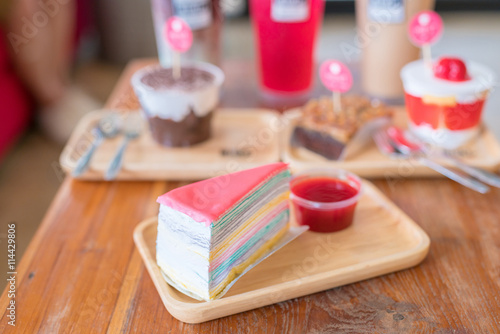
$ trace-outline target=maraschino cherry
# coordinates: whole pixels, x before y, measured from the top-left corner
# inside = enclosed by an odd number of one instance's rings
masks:
[[[435,77],[446,80],[458,82],[465,81],[471,79],[467,73],[467,69],[465,64],[462,60],[458,58],[448,57],[443,57],[438,60],[433,69]]]

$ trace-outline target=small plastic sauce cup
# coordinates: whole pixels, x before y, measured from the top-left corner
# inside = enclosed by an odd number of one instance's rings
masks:
[[[290,183],[290,188],[291,192],[290,197],[291,205],[297,224],[309,226],[310,231],[326,233],[340,231],[350,226],[353,221],[355,209],[362,192],[362,183],[359,177],[349,172],[339,169],[317,169],[303,172],[298,174],[293,177]]]

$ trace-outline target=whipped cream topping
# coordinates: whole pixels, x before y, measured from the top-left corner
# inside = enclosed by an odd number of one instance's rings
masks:
[[[492,70],[480,64],[473,62],[466,62],[467,70],[471,80],[459,82],[451,81],[435,77],[431,68],[427,67],[423,60],[418,60],[405,65],[401,71],[401,76],[406,93],[418,97],[428,96],[441,97],[454,97],[457,102],[462,103],[471,103],[477,100],[485,97],[487,92],[492,89],[495,83],[495,76]]]
[[[196,68],[209,73],[214,77],[213,82],[198,89],[183,89],[182,86],[178,87],[153,87],[147,84],[148,80],[144,80],[145,76],[150,77],[156,72],[160,72],[165,69],[158,65],[150,66],[140,70],[134,74],[131,80],[134,90],[142,106],[148,117],[157,117],[174,121],[179,122],[185,119],[192,110],[196,116],[201,117],[205,116],[216,108],[219,101],[219,91],[224,79],[224,73],[217,67],[208,63],[194,62],[185,62],[186,67]]]

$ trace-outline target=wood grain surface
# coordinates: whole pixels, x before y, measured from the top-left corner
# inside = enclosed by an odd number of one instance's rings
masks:
[[[334,233],[316,233],[307,231],[266,259],[239,279],[222,298],[207,302],[200,302],[179,292],[167,283],[156,261],[156,244],[158,224],[157,215],[139,224],[134,233],[134,240],[152,279],[169,313],[180,320],[189,323],[200,323],[288,300],[409,268],[419,264],[428,253],[430,242],[429,238],[421,228],[383,195],[374,185],[367,181],[363,181],[363,194],[358,203],[353,223],[348,229]],[[291,214],[292,225],[298,225]]]
[[[156,196],[185,183],[178,182],[84,182],[66,178],[17,269],[16,314],[16,328],[7,324],[6,311],[9,299],[5,290],[0,300],[1,319],[0,332],[7,333],[290,333],[499,333],[500,323],[500,190],[496,189],[483,196],[445,179],[412,179],[405,177],[411,170],[401,173],[402,178],[391,177],[374,182],[388,197],[423,228],[431,238],[430,253],[422,263],[414,268],[196,325],[189,325],[176,320],[166,311],[131,237],[138,222],[157,214]],[[239,96],[227,97],[225,106],[232,107],[235,100],[247,107],[261,106],[254,98],[254,73],[252,65],[246,62],[233,62],[225,65],[231,92],[237,87]],[[146,62],[135,62],[128,67],[107,107],[136,108],[137,104],[128,84],[130,75]]]

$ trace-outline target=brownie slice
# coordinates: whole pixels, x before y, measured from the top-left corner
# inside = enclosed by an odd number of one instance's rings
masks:
[[[324,157],[330,160],[338,160],[342,158],[346,148],[353,140],[358,132],[366,125],[375,120],[385,117],[389,117],[393,114],[386,106],[376,101],[372,102],[368,99],[360,96],[351,95],[342,97],[342,112],[334,112],[332,99],[328,97],[323,97],[318,100],[311,100],[301,110],[301,116],[294,129],[291,139],[292,146],[297,147],[303,147]],[[362,136],[365,138],[371,136]]]
[[[292,136],[292,146],[296,147],[301,146],[306,148],[311,151],[321,155],[330,160],[338,160],[342,153],[346,145],[345,143],[340,141],[326,133],[310,129],[300,126],[295,126]]]

